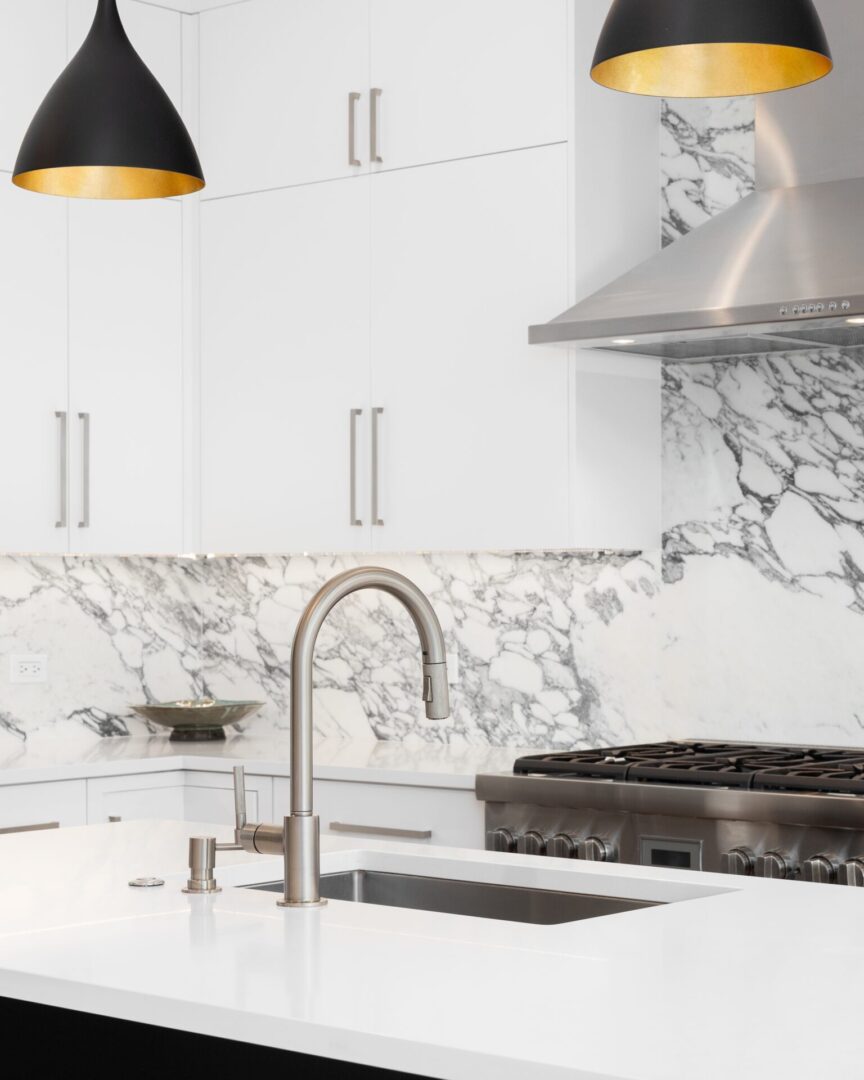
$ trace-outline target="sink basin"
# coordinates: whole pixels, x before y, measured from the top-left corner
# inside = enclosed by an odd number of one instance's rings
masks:
[[[650,902],[587,894],[566,893],[548,890],[359,869],[321,876],[321,896],[330,899],[544,925],[558,924],[656,906]],[[250,886],[258,890],[281,892],[283,887],[281,881]]]

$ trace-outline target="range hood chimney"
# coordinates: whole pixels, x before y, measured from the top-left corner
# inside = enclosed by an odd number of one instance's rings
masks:
[[[530,343],[586,347],[682,361],[698,361],[779,351],[864,348],[864,77],[859,64],[864,51],[864,25],[860,0],[816,0],[835,61],[834,72],[815,84],[757,98],[757,191],[546,324],[530,327]]]

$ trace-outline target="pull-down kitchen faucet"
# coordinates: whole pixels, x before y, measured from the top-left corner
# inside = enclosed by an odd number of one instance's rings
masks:
[[[387,569],[362,567],[343,572],[326,583],[311,600],[300,619],[293,642],[291,660],[291,811],[281,826],[246,823],[243,767],[234,769],[236,822],[234,847],[266,854],[282,853],[285,861],[284,894],[279,906],[302,908],[321,906],[327,902],[320,897],[320,822],[313,810],[313,658],[318,633],[333,607],[351,593],[368,588],[380,589],[401,601],[411,615],[420,639],[422,651],[422,698],[428,719],[446,719],[449,715],[449,697],[445,645],[439,621],[426,595],[406,577]],[[189,891],[214,891],[214,886]]]

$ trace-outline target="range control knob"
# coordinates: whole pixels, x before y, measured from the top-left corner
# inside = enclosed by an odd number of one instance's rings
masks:
[[[839,879],[842,884],[855,887],[864,887],[864,858],[853,858],[844,862],[840,869]]]
[[[607,841],[599,837],[592,836],[585,839],[582,846],[581,858],[591,861],[611,862],[616,860],[616,854],[614,846]]]
[[[546,852],[547,856],[563,858],[578,858],[578,844],[573,838],[565,834],[559,833],[547,840],[546,847]]]
[[[736,847],[721,855],[721,869],[723,873],[742,876],[750,876],[754,873],[756,862],[754,853],[748,847]]]
[[[838,867],[836,861],[829,856],[821,854],[806,859],[802,865],[802,878],[807,881],[817,883],[832,884],[838,881]]]
[[[535,855],[540,856],[546,854],[546,841],[544,836],[535,830],[529,830],[517,840],[516,849],[520,854]]]
[[[516,838],[512,832],[505,828],[497,828],[487,834],[487,844],[488,850],[503,852],[516,852]]]
[[[786,879],[794,877],[796,873],[795,867],[783,853],[776,851],[770,851],[759,857],[756,861],[755,871],[757,876],[765,878]]]

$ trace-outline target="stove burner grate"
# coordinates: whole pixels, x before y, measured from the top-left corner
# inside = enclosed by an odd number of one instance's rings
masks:
[[[702,741],[670,741],[613,748],[534,755],[519,758],[514,765],[514,773],[662,784],[733,787],[749,790],[852,794],[864,794],[864,749],[852,749]]]

